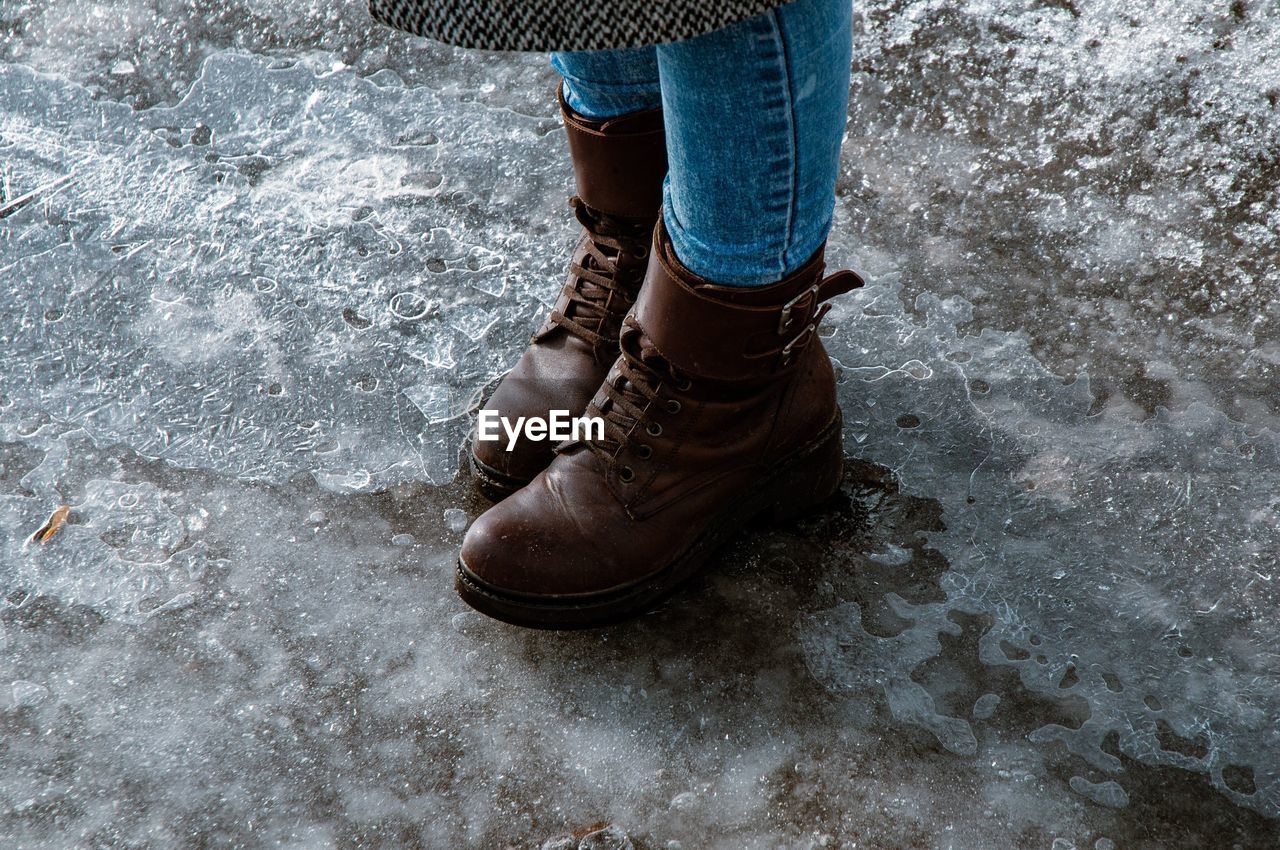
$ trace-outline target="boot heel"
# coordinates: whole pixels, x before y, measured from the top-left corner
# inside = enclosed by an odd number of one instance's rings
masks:
[[[784,524],[807,514],[833,496],[839,487],[843,472],[843,446],[841,421],[838,416],[818,442],[803,452],[783,462],[784,467],[773,481],[768,485],[770,502],[762,517],[765,521]]]

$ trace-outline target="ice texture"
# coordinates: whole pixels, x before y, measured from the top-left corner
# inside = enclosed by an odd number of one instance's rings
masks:
[[[22,356],[7,359],[3,375],[9,402],[0,421],[20,426],[36,417],[84,429],[100,442],[125,442],[141,453],[183,466],[221,469],[244,477],[281,480],[304,470],[328,487],[359,492],[415,479],[440,482],[452,476],[468,410],[480,387],[503,370],[505,354],[543,308],[533,284],[551,278],[553,258],[537,256],[530,234],[480,215],[480,198],[531,208],[561,182],[550,168],[528,168],[527,156],[553,163],[553,121],[475,107],[449,111],[430,89],[383,88],[377,80],[242,55],[211,56],[189,94],[175,107],[137,111],[107,100],[94,101],[81,87],[43,82],[21,65],[0,71],[0,95],[7,106],[0,127],[16,185],[38,187],[71,178],[42,200],[56,206],[17,213],[0,253],[7,295],[15,304],[8,344]],[[528,136],[532,143],[502,150],[469,142],[481,122],[494,138]],[[440,149],[457,150],[456,172],[439,170]]]
[[[0,843],[20,847],[687,847],[1273,847],[1280,843],[1280,427],[1280,8],[1257,0],[1123,4],[1089,0],[874,0],[857,6],[856,71],[830,258],[865,271],[869,286],[837,304],[824,332],[839,378],[850,472],[834,505],[791,527],[757,531],[728,547],[711,575],[640,622],[590,635],[530,634],[491,622],[460,605],[449,588],[454,551],[482,505],[455,474],[471,408],[514,357],[557,291],[574,231],[563,201],[571,185],[545,57],[461,52],[374,26],[360,2],[0,2],[0,338]]]
[[[1197,403],[1140,423],[1107,413],[1093,414],[1086,380],[1065,383],[1036,363],[1017,336],[959,337],[954,328],[968,318],[968,305],[921,296],[926,322],[904,330],[902,317],[867,304],[851,326],[872,360],[892,356],[915,364],[913,370],[891,369],[871,383],[854,378],[842,385],[847,428],[869,435],[858,451],[889,467],[904,488],[939,501],[946,527],[929,533],[926,540],[951,566],[940,582],[947,598],[921,605],[890,596],[891,613],[907,626],[891,636],[867,634],[856,605],[810,615],[801,636],[817,676],[850,693],[882,688],[894,715],[929,729],[948,750],[973,755],[975,743],[968,720],[936,711],[931,694],[912,675],[940,650],[939,636],[959,634],[956,611],[989,620],[977,651],[985,665],[1014,667],[1024,687],[1048,696],[1080,696],[1088,703],[1089,717],[1077,729],[1051,724],[1032,732],[1033,740],[1059,741],[1100,771],[1118,771],[1121,762],[1103,747],[1106,736],[1118,733],[1118,749],[1134,758],[1208,772],[1224,792],[1272,814],[1280,811],[1280,729],[1268,719],[1280,714],[1280,696],[1273,674],[1277,563],[1280,539],[1280,442],[1273,431],[1255,431]],[[1221,771],[1231,765],[1253,767],[1257,790],[1246,798],[1222,782]],[[1162,728],[1181,739],[1202,741],[1194,755],[1162,741]]]

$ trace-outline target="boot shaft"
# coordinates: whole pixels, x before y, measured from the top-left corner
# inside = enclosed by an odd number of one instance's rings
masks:
[[[592,211],[624,219],[653,223],[662,205],[663,184],[668,168],[662,109],[656,109],[633,113],[602,121],[593,121],[575,112],[564,100],[562,84],[558,96],[574,169],[577,195]]]
[[[642,290],[629,323],[673,366],[686,375],[713,382],[756,383],[779,380],[800,366],[804,351],[818,344],[816,329],[829,308],[825,301],[863,285],[861,278],[852,271],[841,271],[824,279],[825,259],[822,247],[798,270],[775,284],[756,287],[723,286],[702,278],[680,264],[664,226],[659,222]]]

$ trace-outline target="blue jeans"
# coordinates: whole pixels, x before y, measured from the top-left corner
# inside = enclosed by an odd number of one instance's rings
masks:
[[[831,224],[840,145],[847,114],[852,43],[851,0],[800,0],[721,30],[676,43],[634,49],[553,53],[552,64],[564,79],[566,101],[587,118],[604,119],[661,105],[664,109],[669,163],[662,214],[678,258],[697,275],[725,285],[760,285],[775,282],[801,267],[825,241]]]

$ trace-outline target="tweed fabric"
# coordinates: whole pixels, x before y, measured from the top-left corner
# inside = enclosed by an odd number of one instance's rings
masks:
[[[374,19],[398,29],[460,47],[499,50],[538,51],[579,51],[641,46],[682,40],[721,28],[785,4],[789,0],[370,0],[369,7]]]

